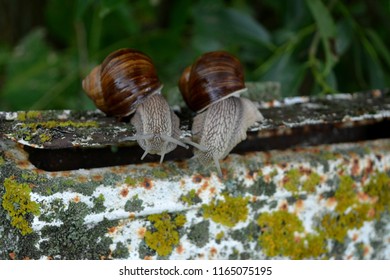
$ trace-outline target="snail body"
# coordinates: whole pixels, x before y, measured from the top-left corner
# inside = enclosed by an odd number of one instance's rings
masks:
[[[155,68],[150,58],[142,52],[132,49],[120,49],[108,55],[104,60],[101,65],[96,66],[87,77],[83,80],[82,85],[84,90],[93,101],[98,108],[109,116],[122,117],[135,113],[130,122],[136,128],[136,134],[132,136],[122,139],[123,141],[130,140],[136,141],[145,151],[141,158],[142,159],[148,154],[157,154],[161,156],[160,162],[162,162],[165,154],[175,149],[178,145],[187,148],[189,147],[180,141],[179,119],[171,109],[167,102],[161,94],[162,85],[158,78]]]
[[[256,122],[261,121],[263,117],[256,107],[254,103],[248,99],[239,97],[242,92],[246,91],[244,80],[243,69],[238,59],[226,52],[222,51],[206,53],[196,60],[194,64],[185,69],[179,81],[179,88],[188,106],[194,111],[198,113],[193,120],[192,129],[193,141],[199,144],[200,147],[194,151],[194,156],[202,164],[207,166],[214,162],[219,175],[222,176],[219,160],[227,156],[234,147],[240,142],[246,139],[246,130]]]

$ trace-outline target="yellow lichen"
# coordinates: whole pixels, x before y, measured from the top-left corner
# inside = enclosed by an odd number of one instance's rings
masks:
[[[20,111],[22,112],[18,112],[17,119],[20,121],[25,121],[31,119],[36,119],[41,117],[42,115],[41,111],[30,111],[24,112],[26,111]]]
[[[283,180],[283,185],[285,189],[295,194],[302,190],[303,191],[311,193],[315,191],[317,186],[321,183],[321,177],[318,173],[311,171],[309,175],[305,176],[304,177],[302,173],[300,170],[296,169],[290,169],[286,174]]]
[[[340,176],[340,182],[339,187],[335,193],[335,197],[337,202],[336,211],[342,213],[357,202],[357,198],[356,193],[354,189],[354,183],[353,179],[349,176]]]
[[[248,215],[248,210],[247,206],[249,198],[242,198],[241,196],[237,197],[233,197],[226,194],[224,194],[224,201],[220,200],[216,200],[214,199],[211,203],[207,205],[203,205],[204,217],[207,218],[211,218],[214,222],[222,224],[231,227],[235,226],[238,222],[246,220]]]
[[[365,193],[371,197],[376,199],[376,203],[374,205],[375,213],[375,217],[378,218],[383,211],[390,211],[390,177],[385,173],[380,173],[378,172],[370,181],[364,188]]]
[[[166,256],[172,252],[174,246],[179,243],[179,235],[178,228],[182,227],[186,222],[186,218],[183,214],[177,215],[173,220],[171,215],[165,212],[161,214],[155,214],[148,216],[148,220],[153,224],[154,229],[146,231],[145,236],[145,241],[147,245],[152,249],[156,251],[160,256]]]
[[[226,234],[222,231],[221,231],[215,236],[217,237],[215,237],[217,241],[219,241],[223,239],[225,235]]]
[[[327,238],[334,239],[342,243],[350,229],[358,229],[362,227],[365,221],[372,221],[380,212],[384,210],[383,202],[389,204],[389,183],[387,175],[383,173],[381,173],[376,176],[365,186],[363,188],[367,195],[378,198],[377,202],[373,204],[369,201],[365,202],[359,202],[358,196],[355,187],[355,181],[349,176],[345,175],[340,177],[340,184],[335,194],[335,198],[337,202],[335,212],[325,214],[320,221],[320,228]],[[372,209],[375,209],[375,215],[372,214]],[[383,199],[382,202],[378,200]],[[388,196],[386,201],[386,195]]]
[[[300,177],[301,177],[300,173],[298,169],[290,169],[287,173],[284,179],[284,188],[289,191],[293,193],[294,193],[298,192],[298,188],[300,183]]]
[[[302,186],[302,189],[307,192],[311,193],[315,191],[316,190],[316,186],[320,184],[321,182],[321,177],[318,173],[314,172],[311,172],[310,174],[304,182]]]
[[[259,242],[266,254],[271,257],[279,255],[290,257],[294,259],[299,259],[319,257],[326,252],[326,244],[323,235],[319,234],[318,235],[305,233],[301,220],[295,215],[286,211],[276,211],[272,213],[262,213],[259,217],[257,221],[261,229],[261,233],[259,237]]]
[[[32,228],[31,228],[27,219],[30,214],[36,215],[40,215],[39,204],[31,200],[30,194],[31,188],[25,183],[18,183],[13,177],[9,177],[4,180],[5,193],[2,198],[2,206],[8,213],[11,218],[11,225],[19,229],[22,235],[28,234],[32,232]]]
[[[188,205],[193,205],[195,203],[194,201],[198,196],[195,189],[190,190],[187,194],[188,195],[184,195],[180,197],[180,200]]]
[[[328,213],[324,215],[321,221],[321,230],[324,234],[326,238],[334,239],[341,243],[343,243],[347,234],[349,230],[354,228],[358,229],[364,225],[362,224],[366,221],[372,220],[372,217],[369,216],[370,204],[359,204],[347,213]]]

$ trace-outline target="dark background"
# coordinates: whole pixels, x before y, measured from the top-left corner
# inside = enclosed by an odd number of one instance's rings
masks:
[[[351,92],[388,87],[390,83],[390,53],[388,47],[390,43],[390,0],[270,0],[256,1],[234,0],[229,1],[179,0],[175,1],[161,0],[66,0],[0,0],[0,110],[57,109],[93,109],[93,103],[86,97],[81,88],[81,81],[92,67],[100,63],[110,52],[122,47],[133,47],[146,53],[153,59],[161,80],[164,84],[164,95],[176,86],[182,70],[203,52],[224,49],[238,56],[245,67],[246,81],[277,81],[281,83],[283,96],[331,94],[337,92]],[[176,97],[168,96],[171,104]]]

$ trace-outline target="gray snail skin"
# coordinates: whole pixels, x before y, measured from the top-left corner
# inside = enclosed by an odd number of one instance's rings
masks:
[[[131,140],[137,141],[144,152],[141,158],[142,160],[148,154],[156,154],[161,156],[160,162],[162,162],[165,155],[175,149],[177,145],[187,148],[189,147],[180,140],[181,132],[179,126],[180,124],[179,119],[171,109],[168,103],[161,94],[162,85],[158,78],[155,68],[150,58],[142,52],[132,49],[120,49],[108,55],[104,60],[101,65],[96,66],[87,77],[83,80],[82,85],[84,90],[93,101],[98,108],[109,116],[122,117],[135,113],[130,122],[136,128],[136,134],[132,136],[122,139],[122,141]]]
[[[247,137],[246,133],[249,127],[262,120],[263,116],[256,107],[254,103],[248,99],[240,97],[241,93],[246,91],[244,79],[243,68],[239,60],[227,52],[223,51],[207,52],[199,57],[192,65],[187,67],[183,72],[179,81],[179,88],[184,100],[190,109],[197,113],[193,120],[192,129],[192,140],[199,145],[194,152],[194,156],[202,165],[209,166],[213,161],[221,178],[222,174],[219,161],[227,156],[233,148]]]

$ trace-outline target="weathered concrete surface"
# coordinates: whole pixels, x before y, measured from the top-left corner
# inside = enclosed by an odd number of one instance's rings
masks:
[[[112,122],[112,130],[122,133],[118,127],[129,125],[109,120],[95,112],[54,112],[2,113],[0,164],[0,259],[166,259],[271,259],[275,258],[300,259],[390,259],[390,138],[325,145],[311,146],[301,142],[294,148],[281,150],[251,151],[249,147],[244,154],[231,153],[222,163],[223,178],[217,177],[214,171],[202,167],[186,156],[160,164],[155,162],[135,163],[106,167],[60,171],[45,171],[34,166],[29,159],[33,144],[39,145],[58,140],[65,134],[76,135],[71,139],[85,139],[73,144],[80,147],[89,141],[101,143],[95,139],[77,138],[80,129],[89,129],[97,135],[110,133],[110,125],[101,126],[99,121]],[[261,125],[249,138],[265,139],[273,128],[272,137],[285,135],[297,124],[285,119],[282,124],[270,117]],[[371,125],[381,122],[389,118],[389,103],[380,102],[380,108],[343,118],[342,126],[363,120]],[[289,111],[298,104],[289,99],[274,102],[272,107],[283,112]],[[68,125],[49,124],[45,114],[52,114],[52,120],[56,122],[63,116]],[[264,115],[272,116],[265,103],[260,105]],[[34,134],[24,134],[23,123],[28,124]],[[318,102],[303,106],[318,109]],[[116,157],[116,148],[112,148],[111,156]],[[352,100],[351,95],[342,97]],[[268,127],[272,121],[276,126]],[[14,137],[21,133],[22,138]]]

